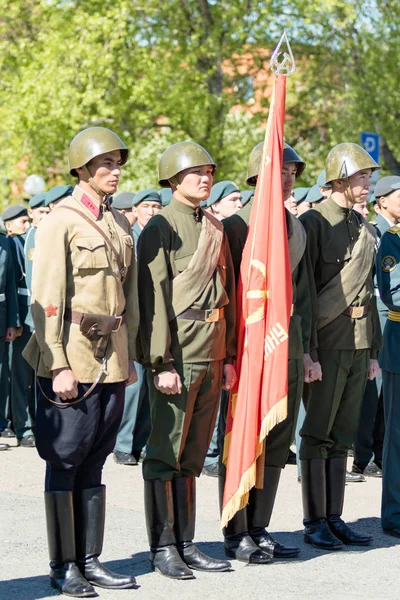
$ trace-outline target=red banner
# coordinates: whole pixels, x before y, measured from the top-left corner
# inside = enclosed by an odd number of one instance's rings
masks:
[[[259,467],[264,467],[264,440],[270,430],[287,417],[288,365],[288,333],[292,302],[292,283],[281,173],[282,169],[286,84],[286,76],[275,76],[271,103],[258,179],[251,214],[247,239],[243,252],[237,298],[238,346],[236,367],[239,377],[237,387],[232,391],[228,408],[224,450],[224,461],[227,466],[222,515],[222,526],[226,525],[238,510],[246,506],[250,489],[254,486],[261,487],[263,482],[257,476]]]

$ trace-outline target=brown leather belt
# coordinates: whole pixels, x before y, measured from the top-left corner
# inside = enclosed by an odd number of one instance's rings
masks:
[[[65,308],[64,315],[65,320],[75,324],[80,325],[85,314],[85,313],[80,312],[69,308]],[[125,321],[125,313],[120,316],[114,316],[115,324],[112,329],[112,332],[117,332]],[[106,315],[107,319],[111,317]],[[99,319],[102,317],[99,315]]]
[[[371,308],[370,304],[365,306],[361,306],[357,307],[355,306],[351,306],[344,311],[342,313],[354,319],[359,319],[363,317],[370,312]]]
[[[224,319],[224,307],[219,309],[209,309],[205,310],[195,309],[189,309],[177,316],[177,318],[190,320],[194,320],[206,322],[217,322]]]

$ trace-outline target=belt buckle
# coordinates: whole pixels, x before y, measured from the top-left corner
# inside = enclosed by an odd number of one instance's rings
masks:
[[[206,313],[205,322],[217,322],[219,319],[219,309],[208,309],[204,312]]]
[[[122,315],[120,316],[116,316],[115,319],[117,320],[118,324],[116,328],[117,329],[112,329],[112,332],[118,332],[121,326],[122,322]]]
[[[358,319],[364,316],[364,307],[362,306],[358,306],[360,307],[352,307],[352,318],[357,319]]]

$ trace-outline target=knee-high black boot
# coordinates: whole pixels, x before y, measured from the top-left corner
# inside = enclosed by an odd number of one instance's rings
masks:
[[[174,530],[174,506],[171,481],[153,480],[144,480],[145,507],[146,523],[148,536],[150,547],[150,559],[153,569],[165,576],[174,579],[194,579],[193,573],[182,560],[178,552]]]
[[[177,545],[180,556],[187,566],[191,569],[201,571],[222,572],[231,570],[231,565],[228,561],[211,558],[200,551],[193,542],[195,531],[195,517],[196,509],[195,486],[195,477],[181,477],[172,480],[172,486],[174,506],[174,528]]]
[[[254,488],[250,491],[249,502],[247,509],[247,515],[249,526],[249,533],[255,543],[264,551],[274,558],[292,558],[297,556],[300,552],[300,548],[290,547],[286,547],[277,542],[267,531],[270,521],[278,487],[282,468],[276,467],[266,466],[264,470],[264,482],[263,489],[258,489]]]
[[[225,552],[227,556],[249,564],[265,564],[271,561],[271,556],[258,547],[249,534],[247,518],[247,507],[238,511],[223,530]],[[219,488],[220,506],[222,509],[222,503],[225,481],[224,475],[219,475]]]
[[[102,551],[104,534],[106,501],[104,485],[95,488],[85,489],[75,493],[74,499],[75,513],[75,530],[77,550],[77,561],[82,573],[91,584],[107,589],[128,589],[137,587],[135,577],[114,573],[100,563],[98,558]]]
[[[66,491],[51,491],[44,494],[50,563],[50,579],[52,586],[64,594],[73,597],[96,597],[97,595],[94,589],[81,573],[76,563],[76,551],[72,492]]]
[[[304,516],[304,541],[316,547],[327,550],[340,550],[343,546],[341,541],[333,535],[327,523],[326,515],[327,517],[326,482],[325,459],[301,460],[301,478]]]
[[[372,536],[364,536],[356,533],[349,528],[341,518],[343,510],[345,487],[347,456],[328,459],[326,463],[327,506],[327,517],[329,527],[333,534],[346,545],[359,545],[363,546],[371,544],[372,540]]]

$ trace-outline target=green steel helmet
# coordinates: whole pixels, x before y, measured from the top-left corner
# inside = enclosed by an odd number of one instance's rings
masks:
[[[254,147],[250,155],[248,165],[246,183],[249,185],[255,186],[257,181],[262,155],[264,142],[261,142]],[[306,165],[292,147],[285,143],[284,142],[283,155],[283,163],[290,163],[288,162],[298,163],[297,169],[296,178],[300,176],[304,170]]]
[[[112,131],[103,127],[91,127],[79,132],[73,139],[69,147],[69,167],[71,176],[77,176],[76,169],[82,167],[95,157],[105,153],[117,150],[121,150],[121,155],[122,165],[127,162],[129,151],[122,140]]]
[[[344,179],[363,169],[370,169],[374,171],[380,168],[367,151],[357,144],[349,142],[345,142],[337,145],[330,151],[327,157],[325,166],[326,176],[326,184],[337,179]]]
[[[208,152],[203,147],[196,143],[191,141],[187,141],[174,144],[167,148],[162,155],[159,162],[159,183],[161,187],[166,188],[170,187],[169,180],[181,172],[189,168],[211,165],[215,172],[216,166]]]

